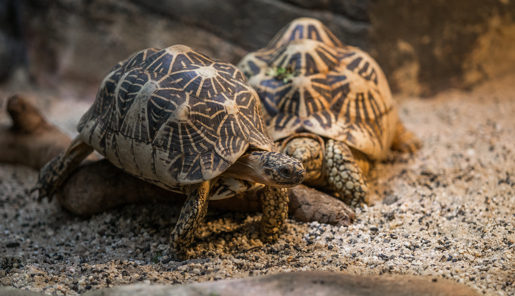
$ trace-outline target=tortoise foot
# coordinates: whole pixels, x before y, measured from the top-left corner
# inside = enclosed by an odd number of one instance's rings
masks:
[[[407,130],[401,122],[398,122],[397,124],[395,136],[392,145],[392,150],[394,150],[405,153],[413,153],[419,150],[422,146],[421,141],[411,132]]]
[[[62,165],[62,159],[65,153],[63,152],[52,160],[43,166],[40,171],[38,176],[38,180],[35,186],[31,189],[31,193],[37,191],[36,197],[38,202],[40,202],[46,197],[50,202],[58,189],[60,185],[61,174],[59,174],[60,168]]]

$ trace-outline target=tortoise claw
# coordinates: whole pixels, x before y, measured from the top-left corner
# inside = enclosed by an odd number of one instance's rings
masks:
[[[59,183],[58,185],[58,180],[50,180],[48,183],[47,180],[38,180],[38,182],[34,188],[33,188],[35,193],[37,191],[35,198],[36,197],[38,202],[42,202],[43,199],[47,198],[50,203],[53,199],[53,197],[57,190],[60,185]]]
[[[51,190],[45,189],[43,185],[38,181],[38,183],[32,188],[31,189],[29,193],[38,203],[41,203],[44,198],[47,197],[49,202],[53,201],[52,200],[54,190]]]
[[[62,153],[53,159],[42,167],[38,175],[38,179],[36,185],[31,189],[31,193],[38,191],[35,197],[39,203],[46,197],[50,203],[54,195],[61,184],[65,180],[65,175],[63,175],[63,167],[62,160],[64,153]]]
[[[30,191],[31,196],[34,192],[35,194],[34,198],[38,201],[36,202],[41,203],[44,198],[48,198],[48,202],[51,202],[53,196],[57,189],[59,185],[57,184],[59,180],[54,176],[48,173],[46,165],[39,173],[38,180],[36,184]]]
[[[40,197],[39,193],[39,189],[36,184],[36,186],[32,187],[29,192],[29,196],[33,198],[32,199],[37,201],[38,203],[41,202],[42,197]]]

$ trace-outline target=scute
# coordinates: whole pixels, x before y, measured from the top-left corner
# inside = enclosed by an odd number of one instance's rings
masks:
[[[304,132],[311,132],[324,137],[342,141],[366,154],[372,160],[383,159],[391,145],[398,117],[386,78],[380,67],[369,55],[357,48],[343,45],[318,19],[301,18],[293,21],[277,34],[267,47],[249,54],[237,65],[249,79],[249,84],[256,89],[262,104],[262,108],[269,132],[275,141],[283,139],[295,133]],[[280,79],[270,73],[280,67],[291,73],[289,79]]]
[[[343,47],[342,43],[318,20],[310,18],[299,18],[294,20],[287,25],[271,40],[267,46],[267,49],[272,48],[277,48],[292,41],[301,39],[314,40],[328,45],[332,47]]]
[[[115,165],[133,175],[172,191],[181,185],[197,183],[217,177],[239,158],[249,146],[272,152],[274,146],[259,115],[260,110],[257,94],[247,83],[242,73],[235,66],[212,59],[185,46],[179,45],[160,50],[147,49],[135,54],[112,69],[103,81],[94,104],[81,119],[78,126],[81,139],[92,146]]]

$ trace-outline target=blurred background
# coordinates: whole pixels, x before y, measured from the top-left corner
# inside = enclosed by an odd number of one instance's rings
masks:
[[[150,47],[161,48],[176,44],[186,44],[212,57],[236,63],[248,52],[264,47],[273,36],[292,19],[305,16],[319,19],[345,44],[357,46],[369,52],[384,69],[395,94],[427,97],[449,88],[467,89],[481,82],[504,74],[515,67],[515,1],[511,0],[291,0],[12,0],[0,0],[0,91],[16,84],[18,89],[30,85],[49,89],[66,90],[69,95],[92,98],[101,80],[117,62],[126,58],[133,52]]]

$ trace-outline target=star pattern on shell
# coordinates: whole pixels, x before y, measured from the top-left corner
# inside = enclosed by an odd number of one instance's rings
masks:
[[[268,152],[274,149],[273,143],[260,116],[260,104],[255,92],[248,84],[243,74],[235,66],[210,58],[183,45],[177,45],[161,50],[152,48],[141,51],[115,66],[103,81],[94,104],[79,122],[78,129],[83,139],[118,167],[138,177],[168,189],[174,189],[180,185],[196,183],[216,177],[232,164],[251,146]]]
[[[259,95],[268,129],[274,140],[281,140],[295,133],[311,132],[327,138],[343,141],[349,145],[365,153],[372,159],[381,159],[388,149],[393,137],[397,115],[386,78],[380,67],[369,55],[357,48],[344,45],[318,20],[307,18],[301,18],[293,21],[280,31],[265,48],[249,54],[237,65],[245,74]],[[278,70],[287,73],[280,76],[271,74]]]

